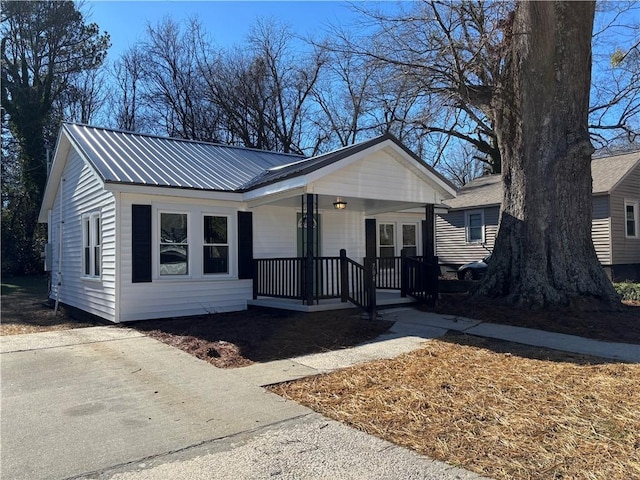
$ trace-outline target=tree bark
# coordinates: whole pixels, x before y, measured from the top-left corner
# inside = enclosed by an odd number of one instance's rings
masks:
[[[591,70],[591,36],[595,7],[593,2],[519,2],[515,12],[503,79],[494,98],[493,111],[499,148],[502,154],[504,191],[499,230],[490,267],[476,294],[480,296],[503,297],[513,304],[535,308],[551,308],[562,305],[616,308],[620,305],[619,298],[597,259],[591,236],[592,186],[590,163],[593,150],[587,129]]]

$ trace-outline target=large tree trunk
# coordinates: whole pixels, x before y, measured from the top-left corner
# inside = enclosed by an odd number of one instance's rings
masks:
[[[552,308],[559,305],[594,304],[614,308],[620,303],[617,295],[597,259],[591,236],[592,190],[590,163],[593,150],[587,128],[591,66],[591,36],[595,7],[593,2],[520,2],[517,6],[512,26],[504,80],[494,98],[494,118],[503,164],[504,195],[499,230],[490,268],[477,293],[482,296],[503,297],[517,305],[538,308]]]

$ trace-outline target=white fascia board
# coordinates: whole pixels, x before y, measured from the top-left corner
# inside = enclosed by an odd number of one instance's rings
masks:
[[[300,176],[288,179],[246,192],[242,195],[242,199],[247,202],[249,202],[280,193],[303,188],[304,189],[307,185],[307,176]]]
[[[304,188],[298,188],[296,189],[292,189],[277,193],[256,198],[247,202],[247,208],[254,208],[261,205],[269,204],[275,202],[279,200],[285,199],[304,194],[305,192]]]
[[[51,169],[49,173],[38,218],[38,223],[46,223],[48,220],[48,211],[52,209],[60,182],[66,163],[71,145],[63,129],[58,139],[54,151],[53,161],[51,165]]]
[[[106,183],[104,187],[106,191],[134,194],[169,196],[183,198],[190,198],[210,200],[218,200],[243,202],[242,194],[233,192],[225,192],[201,190],[141,185],[137,185],[114,183]]]

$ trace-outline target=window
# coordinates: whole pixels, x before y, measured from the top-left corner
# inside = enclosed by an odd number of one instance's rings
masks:
[[[381,223],[379,226],[379,257],[395,257],[395,224],[390,224]]]
[[[465,216],[466,230],[466,243],[480,243],[484,242],[484,225],[483,210],[472,211],[466,212]]]
[[[402,224],[402,246],[403,248],[409,256],[417,256],[417,228],[416,224]]]
[[[625,201],[625,236],[628,238],[640,238],[639,229],[639,203],[637,202]]]
[[[228,229],[228,220],[226,216],[219,216],[205,215],[203,229],[204,236],[203,243],[203,274],[214,274],[229,273],[229,252]]]
[[[189,271],[188,218],[187,213],[160,213],[160,275],[187,275]]]
[[[101,272],[101,237],[100,232],[101,226],[100,215],[97,211],[93,213],[82,215],[83,247],[83,276],[91,278],[100,278]]]

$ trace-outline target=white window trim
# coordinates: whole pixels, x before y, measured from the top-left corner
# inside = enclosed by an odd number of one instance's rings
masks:
[[[193,231],[190,212],[182,210],[158,209],[157,212],[157,221],[155,229],[155,242],[156,260],[154,263],[154,267],[156,271],[154,276],[160,280],[164,280],[189,279],[193,278],[193,240]],[[161,274],[161,266],[160,262],[161,256],[161,234],[160,230],[162,225],[162,214],[173,214],[186,215],[187,223],[187,250],[188,254],[187,263],[187,274]]]
[[[235,238],[232,229],[232,216],[228,214],[212,212],[202,212],[200,226],[201,224],[202,229],[200,233],[201,243],[199,246],[201,253],[200,265],[203,278],[226,278],[231,277],[235,269],[233,258],[237,255],[232,247],[235,242]],[[228,271],[224,273],[204,273],[204,246],[227,246],[228,250],[228,256],[227,263]],[[227,221],[227,244],[213,244],[205,243],[204,233],[204,218],[208,216],[217,217],[224,217]]]
[[[82,244],[82,251],[81,256],[82,260],[81,271],[81,277],[86,280],[99,281],[102,277],[103,264],[102,257],[102,224],[100,212],[96,212],[84,213],[81,218]],[[98,249],[99,274],[95,275],[96,255],[96,246]],[[87,268],[85,250],[88,246],[89,250],[89,274],[86,273]],[[87,239],[87,230],[85,227],[88,222],[88,229],[89,233]],[[99,223],[99,229],[96,228],[96,219]],[[98,230],[98,238],[95,238],[96,229]]]
[[[485,226],[484,209],[477,209],[475,210],[471,210],[465,211],[465,242],[471,244],[480,244],[485,243]],[[481,218],[481,238],[477,240],[470,240],[470,216],[479,214]]]
[[[401,256],[402,249],[404,248],[403,243],[403,225],[410,225],[415,226],[416,230],[415,246],[417,256],[422,255],[421,226],[421,222],[409,220],[391,221],[377,219],[376,244],[376,254],[380,257],[380,248],[384,246],[380,242],[380,225],[385,224],[390,224],[394,226],[394,256],[398,257]],[[383,247],[389,247],[392,245],[386,245]]]
[[[623,222],[625,238],[630,239],[640,239],[640,201],[629,200],[625,199],[624,201]],[[634,212],[634,224],[635,230],[634,235],[628,235],[627,228],[627,207],[632,205]]]

